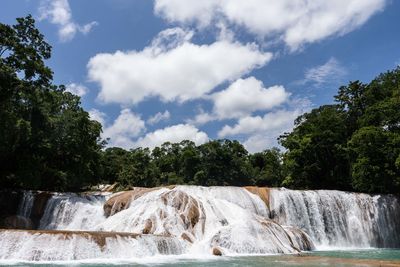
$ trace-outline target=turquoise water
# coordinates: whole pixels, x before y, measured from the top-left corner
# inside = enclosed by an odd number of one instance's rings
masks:
[[[305,266],[340,266],[344,267],[357,266],[382,266],[382,260],[387,261],[395,266],[400,266],[400,250],[382,249],[370,249],[366,250],[319,251],[303,253],[300,255],[265,256],[229,257],[212,257],[193,259],[178,258],[169,256],[157,258],[141,259],[140,262],[136,261],[130,261],[110,260],[104,261],[92,260],[76,262],[77,261],[61,262],[36,263],[26,262],[0,261],[0,265],[27,266],[51,266],[55,265],[60,266],[89,266],[93,267],[112,266],[134,266],[140,267],[151,266],[170,267],[174,266],[191,267],[198,267],[202,266],[211,267],[241,267],[245,266],[260,267],[264,267],[275,266],[279,267],[290,266],[300,267]]]

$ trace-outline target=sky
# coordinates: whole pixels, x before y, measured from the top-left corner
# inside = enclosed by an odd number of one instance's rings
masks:
[[[107,146],[119,146],[127,149],[158,146],[167,141],[176,142],[187,139],[199,145],[209,140],[225,138],[239,140],[252,153],[279,145],[276,137],[293,129],[294,118],[321,105],[334,103],[334,97],[339,87],[355,80],[368,82],[380,73],[393,69],[400,64],[400,1],[384,0],[177,0],[2,0],[0,23],[15,24],[15,18],[33,14],[38,27],[52,47],[52,57],[47,63],[54,72],[54,83],[66,85],[67,90],[81,96],[82,104],[92,117],[103,124],[102,138],[110,138]]]

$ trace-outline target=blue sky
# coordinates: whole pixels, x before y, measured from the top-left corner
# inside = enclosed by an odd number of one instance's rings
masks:
[[[94,1],[84,0],[3,0],[0,17],[2,23],[13,24],[16,17],[32,14],[37,20],[37,25],[54,49],[48,64],[54,71],[55,83],[67,85],[68,90],[81,95],[84,108],[103,125],[103,138],[110,138],[110,145],[131,148],[142,146],[153,147],[167,141],[178,142],[183,139],[190,139],[200,144],[210,139],[225,138],[241,140],[249,151],[254,152],[277,145],[276,137],[293,128],[293,120],[300,114],[320,105],[332,103],[338,87],[352,80],[369,81],[381,72],[395,68],[400,62],[400,2],[387,0],[316,0],[312,1],[292,0],[250,0],[246,1],[228,0],[98,0]]]

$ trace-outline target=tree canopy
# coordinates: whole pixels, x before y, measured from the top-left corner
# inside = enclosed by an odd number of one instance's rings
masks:
[[[99,183],[117,183],[122,187],[139,186],[150,187],[175,184],[243,186],[247,185],[270,186],[283,186],[299,189],[330,189],[349,190],[372,193],[400,193],[400,67],[382,74],[369,83],[355,81],[339,88],[334,104],[321,106],[295,119],[293,131],[280,135],[279,142],[284,148],[283,152],[274,147],[251,155],[239,141],[225,140],[215,140],[199,145],[187,140],[177,143],[167,142],[153,149],[136,147],[129,150],[116,147],[105,148],[106,142],[101,139],[101,124],[89,118],[89,114],[81,107],[80,97],[65,91],[65,86],[53,84],[53,72],[45,63],[51,56],[51,46],[44,40],[44,36],[36,29],[34,19],[30,16],[18,19],[15,25],[0,24],[0,187],[51,190],[80,190]]]
[[[97,170],[101,145],[99,141],[101,126],[98,122],[90,120],[87,112],[82,109],[79,97],[65,91],[65,87],[54,85],[52,81],[52,70],[45,65],[45,61],[51,57],[51,47],[44,39],[43,35],[35,28],[34,19],[30,16],[17,19],[17,24],[12,26],[0,24],[0,162],[1,166],[0,175],[0,186],[5,187],[17,187],[37,189],[76,189],[95,180],[97,176]]]

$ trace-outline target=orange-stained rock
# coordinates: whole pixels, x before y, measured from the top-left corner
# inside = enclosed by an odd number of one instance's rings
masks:
[[[269,209],[269,202],[270,196],[269,191],[270,193],[270,188],[266,187],[247,186],[245,186],[247,187],[243,187],[250,192],[259,196],[264,202],[267,206]]]
[[[161,195],[161,198],[164,204],[174,207],[180,215],[181,218],[185,224],[186,229],[194,227],[199,221],[200,217],[200,213],[199,209],[201,208],[197,200],[182,191],[176,190],[172,191],[169,191]]]
[[[222,256],[223,254],[220,248],[216,247],[214,247],[212,251],[212,254],[216,256]]]
[[[191,237],[190,238],[189,234],[184,232],[184,233],[181,234],[181,238],[191,243],[193,243],[193,241]]]
[[[145,226],[142,232],[144,234],[150,234],[152,233],[153,223],[151,219],[147,219],[145,223]]]
[[[110,197],[105,203],[103,207],[106,218],[107,217],[111,216],[123,210],[128,208],[130,204],[130,202],[144,195],[149,192],[156,190],[158,188],[143,188],[137,187],[132,190],[117,193]]]
[[[124,191],[116,193],[107,200],[104,205],[103,208],[105,216],[108,217],[113,215],[125,209],[129,208],[130,203],[135,200],[148,193],[159,189],[163,187],[146,188],[142,187],[133,187],[133,189],[128,191]],[[176,186],[168,186],[164,188],[167,188],[172,189]]]

